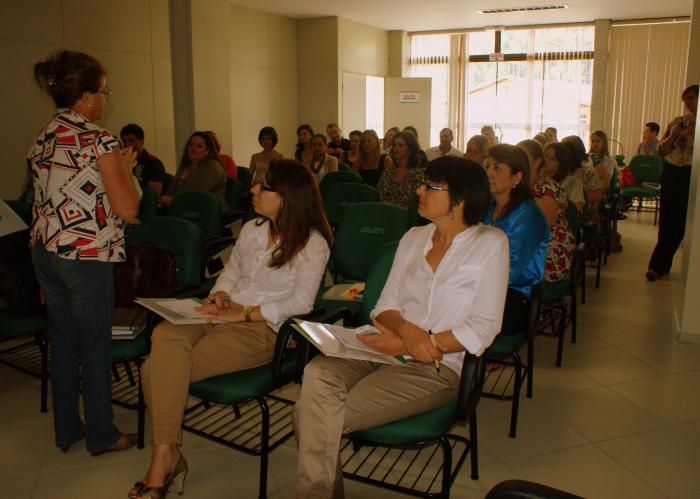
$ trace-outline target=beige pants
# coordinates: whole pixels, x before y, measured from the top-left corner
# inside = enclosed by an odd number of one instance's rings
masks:
[[[163,321],[153,332],[151,353],[143,366],[141,375],[144,395],[152,428],[152,445],[182,443],[181,425],[188,398],[188,388],[190,383],[214,376],[257,367],[272,361],[276,333],[263,322],[229,324],[177,326]]]
[[[413,362],[401,365],[390,365],[354,360],[327,357],[319,355],[308,364],[304,372],[301,395],[295,406],[294,413],[295,433],[299,451],[297,482],[297,497],[302,499],[313,498],[340,498],[344,497],[339,458],[340,442],[343,434],[373,427],[434,409],[445,404],[457,396],[459,381],[459,374],[444,366],[438,375],[433,364],[422,364]]]

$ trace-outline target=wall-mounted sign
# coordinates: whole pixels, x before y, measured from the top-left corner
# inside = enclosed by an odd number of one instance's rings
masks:
[[[420,103],[420,91],[400,91],[400,103]]]

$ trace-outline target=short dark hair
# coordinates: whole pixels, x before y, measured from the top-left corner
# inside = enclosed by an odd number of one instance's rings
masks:
[[[552,127],[548,127],[545,129],[545,133],[548,129],[549,130],[553,131],[556,136],[558,132],[557,129],[558,128]]]
[[[660,131],[660,126],[658,123],[654,122],[649,122],[645,124],[645,127],[649,128],[651,131],[658,135],[658,134]]]
[[[685,99],[690,92],[694,93],[696,97],[700,94],[699,93],[700,85],[696,84],[687,87],[682,93],[681,99]]]
[[[362,135],[362,131],[358,130],[354,130],[350,132],[349,137],[355,136],[361,137]]]
[[[39,87],[51,97],[57,107],[72,107],[81,97],[84,92],[97,93],[100,89],[101,79],[106,76],[107,72],[100,62],[88,54],[67,50],[56,50],[50,54],[46,60],[36,63],[34,67],[34,77]]]
[[[326,135],[318,133],[313,135],[311,140],[318,139],[322,140],[324,144],[327,144],[328,142]]]
[[[326,125],[326,130],[330,128],[335,127],[340,128],[338,124],[336,123],[330,123]]]
[[[522,180],[510,190],[508,202],[502,212],[501,216],[505,216],[523,202],[533,198],[529,182],[530,174],[529,159],[527,153],[519,147],[507,144],[496,144],[489,147],[487,151],[487,156],[501,163],[505,163],[510,167],[512,175],[522,173]]]
[[[490,195],[488,181],[484,168],[473,161],[463,158],[444,156],[435,159],[428,164],[426,171],[425,178],[434,182],[447,183],[450,200],[450,206],[453,207],[463,201],[463,221],[470,226],[480,223],[486,214],[490,203]]]
[[[561,141],[569,150],[572,157],[572,173],[579,169],[588,158],[585,145],[580,137],[576,135],[571,135],[563,138]]]
[[[263,138],[267,136],[271,138],[274,148],[278,142],[278,135],[275,129],[271,126],[264,126],[259,132],[258,137],[258,141],[261,146]]]
[[[127,135],[132,135],[139,140],[144,140],[145,136],[144,130],[140,126],[136,124],[131,123],[124,126],[120,131],[120,137],[123,138]]]
[[[558,162],[559,162],[559,168],[556,174],[552,177],[555,181],[560,182],[566,178],[571,170],[571,166],[572,158],[569,149],[561,143],[555,142],[550,142],[545,146],[544,151],[545,153],[549,148],[553,149]]]

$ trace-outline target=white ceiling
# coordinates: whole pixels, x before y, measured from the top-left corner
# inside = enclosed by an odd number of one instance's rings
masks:
[[[484,0],[228,0],[233,4],[297,19],[337,16],[356,21],[387,30],[401,30],[414,31],[506,25],[522,25],[590,21],[597,19],[632,19],[689,16],[692,10],[692,0],[506,0],[502,1]],[[552,4],[566,4],[570,8],[563,10],[486,15],[476,12],[481,9],[506,8]]]

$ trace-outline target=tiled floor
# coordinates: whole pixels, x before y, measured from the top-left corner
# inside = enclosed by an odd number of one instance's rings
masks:
[[[601,289],[595,291],[590,270],[588,303],[580,307],[579,340],[576,345],[566,343],[563,368],[554,368],[555,339],[541,336],[536,341],[535,398],[522,400],[517,440],[506,437],[510,404],[483,399],[479,408],[481,480],[471,481],[465,466],[453,490],[453,497],[482,497],[491,486],[505,479],[520,478],[545,483],[587,497],[634,498],[700,498],[700,345],[680,344],[673,337],[673,308],[680,290],[678,270],[665,280],[647,284],[642,277],[657,233],[650,214],[633,214],[619,226],[623,236],[624,253],[613,255],[603,273]],[[148,462],[148,452],[135,450],[92,459],[81,444],[64,455],[52,445],[51,415],[38,413],[38,381],[5,367],[0,367],[0,497],[55,499],[72,497],[123,498],[133,482],[140,478]],[[257,498],[258,460],[186,433],[184,450],[191,468],[185,498]],[[296,450],[291,440],[271,455],[269,498],[294,498]],[[347,498],[388,498],[400,495],[346,481]],[[119,427],[132,431],[136,424],[135,413],[115,407]]]

